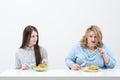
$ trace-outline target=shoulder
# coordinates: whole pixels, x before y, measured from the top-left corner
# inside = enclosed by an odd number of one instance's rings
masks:
[[[79,41],[77,42],[72,46],[77,47],[81,47],[81,43]]]
[[[17,48],[16,55],[20,55],[25,52],[25,50],[21,48],[19,48],[18,50]]]
[[[103,44],[103,48],[106,49],[108,49],[108,46],[105,44]]]
[[[104,44],[102,48],[106,50],[107,51],[111,51],[110,47],[108,45]]]
[[[45,51],[47,50],[42,46],[39,45],[40,51],[44,52]]]
[[[18,52],[16,53],[22,52],[25,50],[21,48],[20,48],[19,49],[18,48],[16,52]]]
[[[105,43],[102,48],[107,52],[110,53],[108,52],[112,52],[112,51]]]
[[[17,50],[15,56],[17,57],[22,55],[22,53],[25,53],[25,50],[21,48],[20,48],[18,49]]]
[[[79,41],[75,43],[74,43],[72,47],[72,49],[76,49],[81,47],[81,43]]]

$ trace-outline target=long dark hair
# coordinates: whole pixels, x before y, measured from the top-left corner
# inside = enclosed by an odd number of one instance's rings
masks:
[[[38,35],[38,33],[37,29],[33,26],[31,25],[27,25],[29,26],[26,26],[23,32],[23,36],[22,45],[19,47],[24,49],[28,44],[30,40],[32,32],[33,31],[37,32]],[[40,48],[38,44],[39,38],[39,34],[37,40],[37,41],[35,45],[34,46],[34,51],[35,55],[36,65],[39,65],[40,64],[42,59],[41,60]]]

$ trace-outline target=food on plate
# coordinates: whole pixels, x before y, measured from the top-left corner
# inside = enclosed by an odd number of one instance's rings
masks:
[[[47,64],[40,64],[37,66],[33,66],[33,69],[38,72],[42,72],[47,70],[48,66]]]
[[[99,71],[99,67],[95,65],[91,65],[91,66],[84,67],[83,70],[83,71],[88,72],[95,72]]]

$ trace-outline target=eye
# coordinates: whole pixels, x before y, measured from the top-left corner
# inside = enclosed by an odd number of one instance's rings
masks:
[[[38,35],[32,35],[31,38],[39,37],[38,36]]]
[[[89,37],[92,38],[91,34]]]
[[[31,38],[34,38],[36,36],[32,35]]]

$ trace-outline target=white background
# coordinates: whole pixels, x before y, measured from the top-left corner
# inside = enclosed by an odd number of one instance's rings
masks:
[[[114,54],[117,61],[116,68],[120,68],[120,57],[119,59],[120,53],[120,49],[119,44],[120,38],[119,34],[120,30],[119,31],[120,23],[120,0],[0,0],[0,72],[1,72],[6,69],[10,68],[14,68],[15,57],[15,53],[20,46],[21,45],[23,28],[24,29],[27,25],[32,25],[36,27],[38,29],[40,37],[39,44],[45,48],[47,50],[48,54],[49,68],[53,69],[64,69],[66,68],[65,63],[65,58],[73,44],[80,40],[84,33],[87,27],[92,24],[98,25],[101,29],[103,34],[103,42],[108,45]]]

